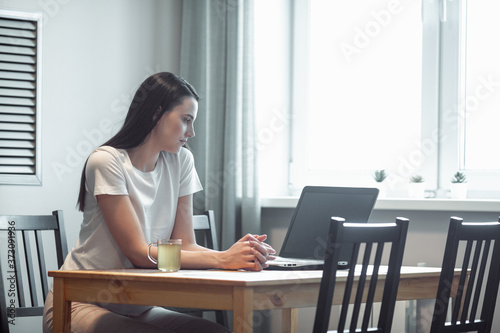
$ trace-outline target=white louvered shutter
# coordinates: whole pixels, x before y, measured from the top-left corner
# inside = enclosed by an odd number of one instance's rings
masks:
[[[41,42],[40,38],[41,14],[24,13],[1,10],[0,15],[0,184],[20,184],[37,185],[41,184],[40,127],[40,60]]]

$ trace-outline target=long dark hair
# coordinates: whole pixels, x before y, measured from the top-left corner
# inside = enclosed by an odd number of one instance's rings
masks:
[[[182,78],[171,73],[165,72],[152,75],[145,80],[138,89],[132,101],[122,128],[110,139],[101,146],[111,146],[117,149],[128,149],[136,147],[144,143],[159,120],[165,112],[169,112],[176,106],[181,105],[185,97],[194,97],[198,102],[199,96],[193,87],[186,81]],[[86,162],[81,175],[80,189],[77,204],[80,211],[84,211],[85,200]]]

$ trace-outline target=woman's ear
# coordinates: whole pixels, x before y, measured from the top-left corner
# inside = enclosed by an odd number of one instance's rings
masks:
[[[162,106],[160,105],[156,111],[153,117],[153,121],[156,121],[160,114],[162,110]]]

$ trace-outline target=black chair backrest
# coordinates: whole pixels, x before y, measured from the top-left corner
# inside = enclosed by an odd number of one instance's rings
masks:
[[[197,243],[210,249],[219,250],[219,245],[218,245],[215,221],[214,210],[208,210],[202,214],[193,216],[193,226],[195,233]],[[178,311],[186,313],[196,312],[215,311],[216,322],[224,327],[229,328],[229,321],[228,316],[226,311],[220,310],[209,310],[189,309],[169,308]]]
[[[359,332],[390,332],[399,282],[403,255],[409,221],[405,218],[397,218],[395,223],[345,223],[343,218],[332,217],[328,236],[325,260],[314,324],[314,333],[327,332],[337,277],[339,256],[342,247],[352,248],[348,266],[347,278],[337,328],[338,333],[347,330]],[[378,320],[373,327],[369,327],[372,313],[372,308],[377,290],[378,295],[382,294],[382,301]],[[386,275],[382,293],[379,292],[384,278],[379,280],[380,275]],[[350,323],[348,323],[347,316],[349,308],[351,308]],[[388,257],[383,251],[389,247]],[[352,292],[358,280],[355,293]],[[366,303],[362,312],[362,303]],[[387,273],[385,270],[387,264]]]
[[[431,328],[431,332],[467,332],[471,331],[484,332],[490,332],[492,323],[500,280],[500,266],[498,262],[500,255],[500,222],[483,222],[471,223],[463,222],[462,218],[452,217],[450,222],[439,285],[437,292],[436,301]],[[457,291],[451,311],[451,319],[447,323],[448,308],[452,289]],[[452,285],[455,267],[460,267],[461,271],[458,285]]]
[[[47,231],[53,231],[55,242],[56,255],[58,268],[62,265],[68,252],[62,211],[58,210],[49,215],[30,216],[26,215],[0,215],[0,229],[7,237],[7,244],[5,249],[8,253],[6,265],[0,265],[0,300],[2,307],[0,315],[0,327],[2,332],[9,332],[9,322],[15,325],[14,317],[39,316],[43,315],[44,303],[49,289],[47,271],[42,235]],[[4,282],[7,288],[4,289]],[[2,276],[5,271],[6,275]]]
[[[198,243],[203,245],[211,249],[219,250],[216,232],[214,212],[213,210],[208,210],[202,214],[193,216],[193,225],[197,238]]]

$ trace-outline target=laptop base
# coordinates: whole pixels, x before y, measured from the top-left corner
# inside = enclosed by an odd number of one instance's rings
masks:
[[[323,264],[317,265],[300,265],[295,266],[291,264],[289,265],[268,265],[270,266],[265,269],[268,270],[323,270],[324,265]],[[340,261],[339,260],[337,269],[339,270],[343,270],[348,269],[348,262],[346,261]]]

